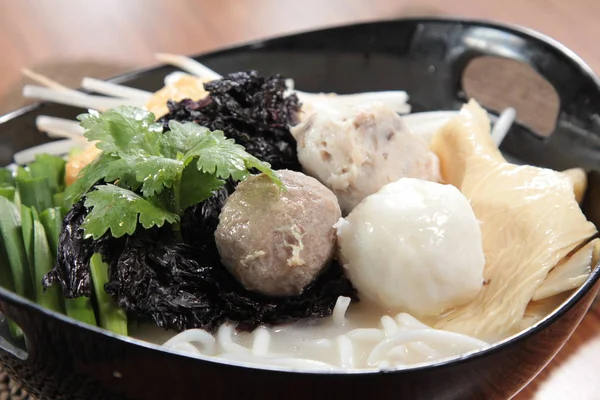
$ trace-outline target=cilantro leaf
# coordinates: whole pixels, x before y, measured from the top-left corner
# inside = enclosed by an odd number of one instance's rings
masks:
[[[244,180],[249,174],[249,169],[255,168],[269,176],[279,187],[282,187],[282,183],[277,176],[270,168],[269,164],[260,160],[246,152],[243,146],[236,144],[233,139],[227,139],[222,131],[214,131],[208,135],[199,140],[183,157],[186,161],[197,156],[197,165],[198,169],[206,173],[215,174],[218,178],[225,179],[231,177],[236,180]]]
[[[180,197],[179,212],[181,213],[190,206],[201,202],[209,198],[219,189],[225,184],[225,181],[218,179],[215,175],[199,171],[193,163],[184,169],[180,185]]]
[[[79,115],[80,125],[86,130],[84,135],[89,141],[99,140],[97,147],[107,153],[112,154],[128,154],[132,152],[161,156],[162,130],[162,125],[154,123],[155,117],[151,112],[131,106],[119,106],[101,114],[93,110],[86,114]]]
[[[161,193],[164,187],[171,188],[174,181],[180,179],[184,166],[183,161],[160,157],[150,156],[139,160],[135,163],[136,167],[136,178],[138,182],[142,183],[142,191],[145,196],[151,196]]]
[[[152,196],[161,192],[165,187],[170,188],[173,181],[179,177],[183,169],[183,163],[163,154],[164,150],[168,149],[162,131],[162,125],[154,123],[155,116],[147,111],[130,106],[121,106],[109,110],[102,114],[94,111],[87,114],[80,115],[81,125],[86,129],[85,136],[91,140],[99,140],[97,146],[106,153],[120,158],[120,164],[112,169],[111,178],[119,178],[119,171],[128,172],[135,170],[135,174],[128,173],[125,182],[127,187],[135,190],[141,184],[144,196]],[[134,177],[133,183],[130,176]],[[107,179],[108,182],[115,179]]]
[[[164,135],[169,146],[175,153],[171,157],[175,157],[176,153],[183,154],[191,149],[201,140],[211,133],[208,128],[192,123],[180,123],[172,119],[169,123],[169,129]]]
[[[113,237],[117,238],[126,234],[131,235],[135,232],[138,222],[146,229],[156,226],[161,227],[165,222],[172,223],[179,222],[179,216],[163,209],[129,190],[108,184],[99,186],[93,191],[86,195],[85,206],[92,209],[81,225],[87,237],[99,238],[110,230]]]
[[[135,178],[135,172],[126,161],[116,156],[104,153],[96,160],[82,169],[79,174],[77,180],[65,190],[65,201],[69,204],[74,204],[97,183],[102,180],[112,183],[118,179],[121,185],[129,188],[135,190],[140,186]]]
[[[254,168],[261,172],[267,176],[276,184],[279,189],[283,189],[285,191],[286,189],[276,172],[270,168],[270,163],[264,162],[253,156],[251,156],[246,158],[245,162],[246,168],[250,169]]]
[[[179,231],[179,215],[188,207],[208,199],[223,185],[225,179],[241,180],[246,178],[252,170],[256,169],[268,175],[279,187],[283,186],[275,172],[270,169],[270,165],[247,153],[244,147],[225,137],[222,131],[211,131],[192,122],[182,124],[172,120],[169,125],[170,130],[163,134],[162,125],[154,123],[154,115],[147,111],[129,106],[120,106],[100,114],[94,111],[78,116],[85,130],[84,137],[98,142],[96,146],[104,152],[97,160],[83,169],[78,180],[66,192],[66,200],[73,203],[86,194],[85,206],[92,209],[82,225],[86,235],[97,239],[109,230],[114,237],[133,234],[139,223],[145,228],[172,223],[175,231]],[[97,186],[95,191],[90,192],[91,188],[103,179],[106,185]]]

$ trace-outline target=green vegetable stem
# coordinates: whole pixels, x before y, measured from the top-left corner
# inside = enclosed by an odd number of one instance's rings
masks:
[[[0,233],[13,279],[13,286],[16,293],[31,300],[34,300],[34,293],[29,265],[23,241],[20,211],[14,203],[4,197],[0,197]]]
[[[35,249],[33,257],[35,268],[35,286],[37,302],[44,307],[59,312],[64,312],[64,306],[60,287],[55,285],[44,290],[42,283],[43,277],[52,269],[54,262],[54,258],[50,249],[44,228],[39,220],[33,220],[33,248]]]
[[[12,171],[6,168],[0,168],[0,197],[5,197],[12,201],[14,200],[15,192],[15,184]]]
[[[56,260],[58,245],[63,217],[61,209],[58,207],[45,210],[40,214],[39,219],[46,235],[50,250],[50,255],[53,265]],[[97,325],[97,322],[91,299],[87,297],[78,297],[80,298],[64,299],[64,308],[68,316],[83,322],[93,325]],[[60,290],[59,286],[51,286],[46,291],[56,290]],[[48,272],[47,270],[44,274]]]
[[[0,187],[0,197],[4,197],[10,200],[11,201],[15,200],[14,199],[16,189],[15,188],[10,186],[5,186],[7,187]]]
[[[108,281],[108,265],[103,262],[100,254],[96,253],[91,257],[90,264],[91,275],[97,306],[99,323],[101,327],[121,335],[127,335],[127,316],[125,310],[119,308],[115,300],[105,291],[104,286]]]
[[[81,297],[75,298],[65,299],[65,304],[66,314],[70,317],[85,323],[92,325],[97,325],[97,323],[92,303],[91,298],[87,297]]]
[[[51,251],[53,260],[56,260],[60,234],[62,227],[63,214],[60,207],[55,207],[44,210],[40,215],[39,218],[45,230],[45,231]]]
[[[31,276],[35,281],[34,260],[34,254],[35,252],[34,241],[33,222],[34,218],[32,209],[26,206],[21,204],[20,210],[21,224],[21,229],[23,240],[23,244],[25,252],[29,266]],[[35,283],[34,288],[35,290]]]
[[[13,278],[5,248],[1,234],[0,237],[0,286],[10,291],[14,291]],[[14,338],[19,338],[23,336],[23,333],[17,325],[12,321],[8,319],[8,324],[10,335]]]
[[[0,168],[0,187],[5,187],[10,186],[14,187],[14,181],[13,172],[7,168]]]

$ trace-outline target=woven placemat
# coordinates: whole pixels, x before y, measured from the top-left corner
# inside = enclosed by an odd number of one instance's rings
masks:
[[[528,66],[507,60],[500,61],[493,59],[481,59],[467,68],[463,81],[463,87],[469,97],[474,97],[490,109],[499,111],[508,106],[515,107],[519,121],[543,134],[553,130],[559,105],[557,96],[552,87]],[[123,65],[110,65],[91,61],[58,65],[42,65],[32,68],[37,72],[49,77],[67,86],[78,87],[84,75],[102,79],[133,69]],[[0,366],[0,400],[17,400],[34,399],[5,373]],[[22,86],[29,82],[25,79],[16,83],[8,96],[0,100],[0,115],[19,108],[31,102],[21,96]]]
[[[25,391],[19,384],[12,380],[10,378],[7,373],[0,369],[0,400],[36,400],[36,398]]]

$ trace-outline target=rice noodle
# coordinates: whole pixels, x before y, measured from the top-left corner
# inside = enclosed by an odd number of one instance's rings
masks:
[[[311,345],[318,348],[325,349],[331,348],[333,345],[333,341],[329,339],[321,339],[317,340],[310,342]]]
[[[347,333],[348,337],[354,340],[361,341],[382,341],[385,337],[385,333],[383,330],[375,328],[357,328]]]
[[[421,330],[399,331],[392,337],[386,339],[375,346],[369,355],[367,362],[369,366],[377,366],[381,360],[388,356],[390,351],[394,348],[400,345],[405,345],[416,341],[427,342],[437,345],[452,347],[454,351],[460,348],[458,354],[464,353],[486,347],[488,344],[480,340],[464,335],[452,332],[430,329]]]
[[[210,340],[213,336],[206,332],[195,329],[178,334],[164,344],[167,348],[179,350],[184,349],[180,344],[184,343],[193,344],[198,352],[189,352],[193,354],[212,355],[218,359],[233,360],[250,364],[297,368],[305,370],[353,370],[401,368],[420,363],[446,358],[486,347],[487,343],[464,335],[434,329],[424,324],[408,314],[402,313],[394,317],[386,315],[379,319],[377,327],[356,327],[358,315],[346,316],[348,308],[345,299],[338,299],[333,314],[317,323],[312,322],[307,326],[300,324],[270,328],[263,326],[259,327],[251,333],[237,332],[232,325],[227,323],[218,328],[215,339]],[[367,308],[360,311],[366,316],[378,312]],[[210,343],[214,343],[214,353]],[[364,326],[365,322],[358,324]]]
[[[392,336],[397,332],[398,328],[398,327],[395,322],[390,316],[386,315],[385,315],[380,319],[381,325],[382,326],[385,333],[385,336],[388,337]]]
[[[177,348],[182,343],[187,343],[192,345],[196,344],[200,344],[201,348],[198,350],[207,355],[212,355],[215,353],[216,345],[216,341],[214,337],[206,331],[199,329],[191,329],[183,332],[164,343],[164,346],[168,348]]]
[[[350,369],[354,368],[353,352],[352,343],[350,339],[345,335],[340,335],[336,340],[338,345],[339,351],[339,363],[340,367],[346,369]]]
[[[345,322],[345,315],[350,304],[351,300],[349,297],[340,296],[337,300],[332,313],[332,318],[335,324],[339,325],[343,325]]]
[[[425,343],[421,341],[417,341],[404,346],[407,347],[407,351],[414,351],[419,353],[428,360],[433,360],[441,358],[441,353],[436,350],[432,347]]]
[[[217,340],[219,347],[223,349],[224,352],[231,353],[247,354],[251,352],[250,350],[234,342],[232,336],[234,329],[232,325],[226,323],[222,325],[218,330],[217,335]]]
[[[298,358],[283,358],[261,357],[246,354],[242,355],[224,354],[215,359],[220,359],[245,362],[250,365],[265,365],[273,367],[288,367],[299,370],[330,371],[340,369],[330,364],[314,360]]]
[[[185,342],[181,342],[174,345],[176,346],[171,347],[172,350],[178,351],[186,353],[198,354],[202,354],[198,349],[197,347],[190,343]]]
[[[406,313],[399,313],[395,318],[396,323],[402,328],[411,329],[429,329],[431,328],[417,319]]]
[[[153,93],[109,82],[88,77],[82,79],[82,87],[88,90],[96,92],[105,95],[121,98],[130,99],[140,103],[140,104],[144,104],[149,100]]]
[[[270,341],[270,335],[268,331],[265,327],[261,326],[256,329],[253,334],[255,338],[254,343],[252,349],[252,354],[259,356],[263,356],[267,355]]]

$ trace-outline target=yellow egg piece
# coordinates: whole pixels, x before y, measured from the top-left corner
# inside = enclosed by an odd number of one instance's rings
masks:
[[[86,166],[91,163],[100,155],[102,151],[96,147],[95,142],[91,142],[87,148],[80,152],[70,155],[66,164],[65,171],[65,182],[66,186],[70,186],[76,181],[81,170]]]
[[[169,112],[167,105],[168,100],[179,101],[188,98],[194,100],[198,100],[204,98],[209,94],[204,88],[203,84],[212,80],[185,74],[183,74],[173,83],[165,86],[161,89],[154,93],[146,105],[146,108],[155,115],[157,119],[165,115]]]

